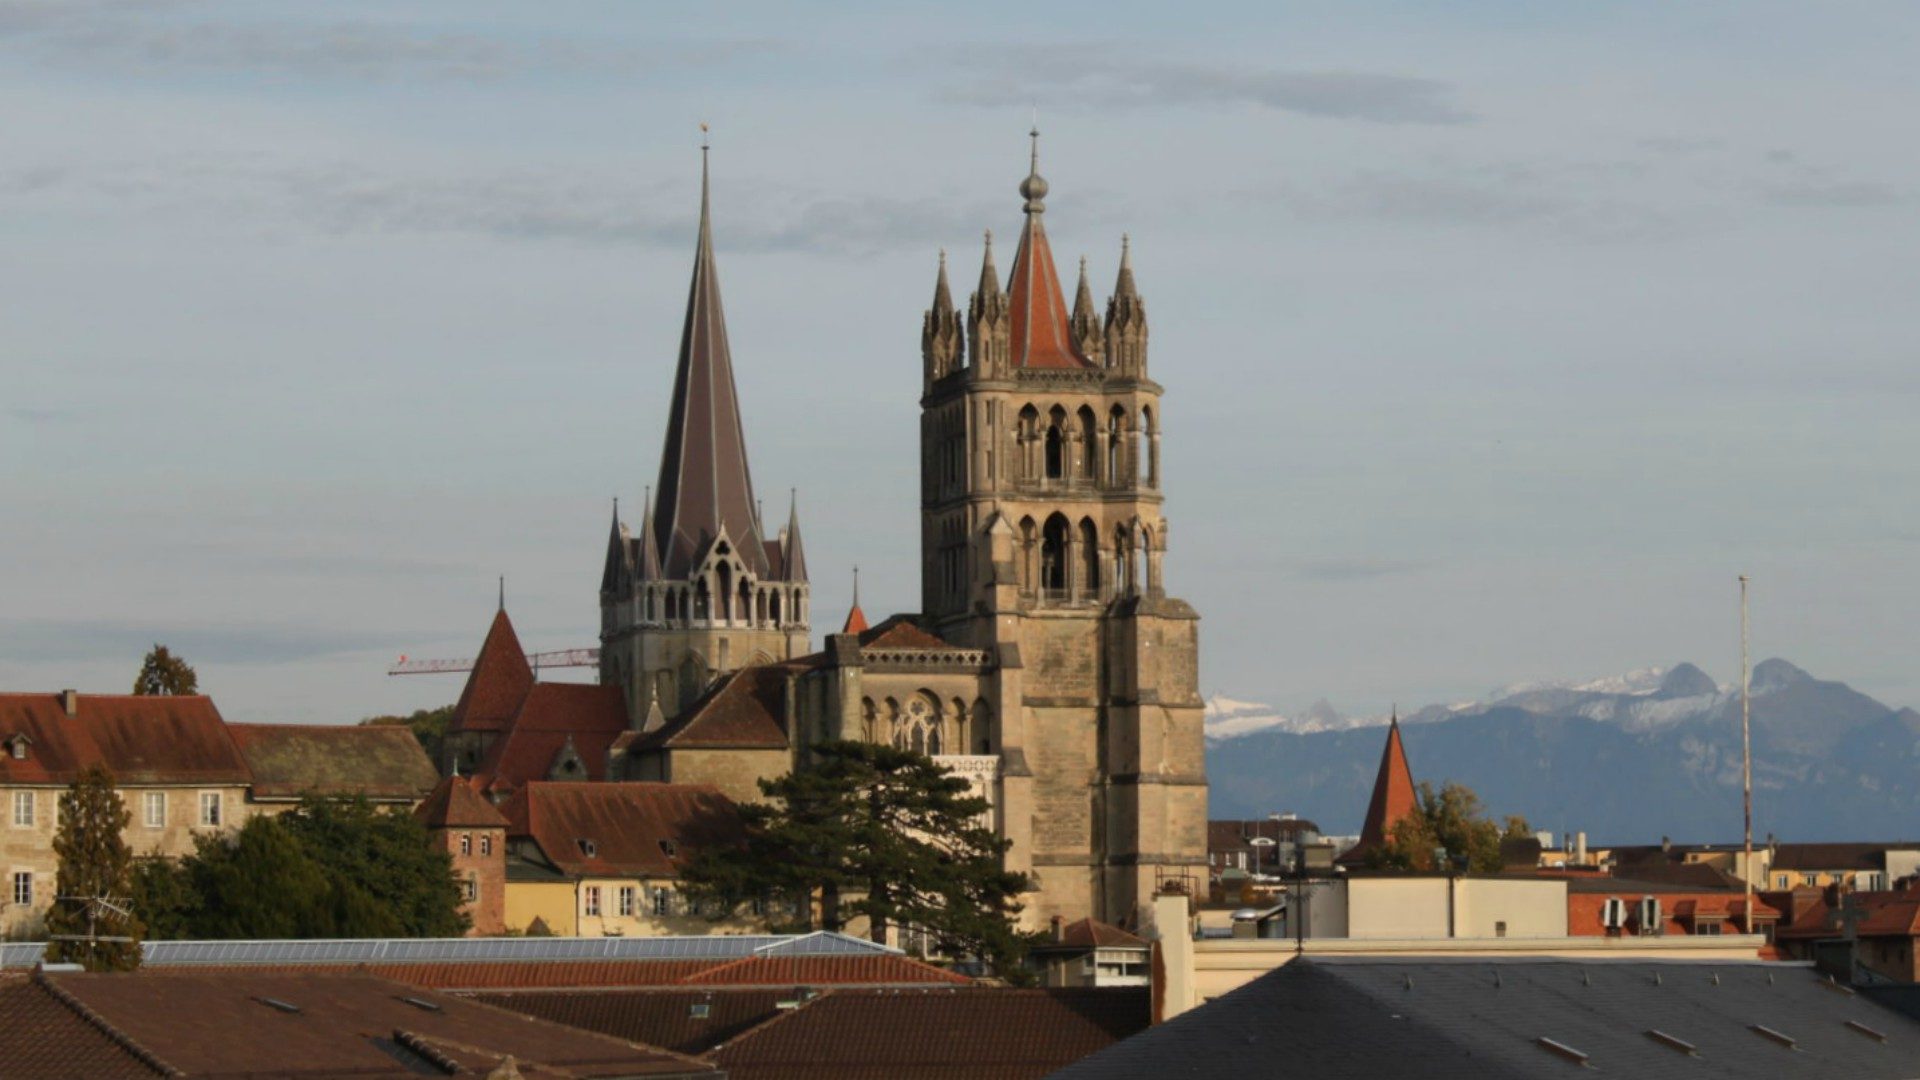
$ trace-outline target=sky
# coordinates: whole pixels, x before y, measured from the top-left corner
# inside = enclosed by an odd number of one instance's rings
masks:
[[[339,722],[453,701],[458,676],[386,677],[393,658],[473,656],[505,579],[508,608],[530,650],[591,646],[611,499],[633,509],[657,468],[694,240],[701,122],[711,123],[716,246],[756,485],[772,516],[798,488],[820,640],[846,610],[854,564],[870,615],[916,605],[918,328],[943,246],[964,289],[976,277],[983,229],[1014,230],[1036,114],[1054,252],[1064,268],[1084,253],[1103,297],[1129,232],[1162,386],[1169,588],[1201,611],[1203,689],[1295,710],[1322,696],[1350,712],[1476,697],[1496,685],[1693,661],[1724,682],[1738,677],[1737,574],[1753,576],[1753,647],[1896,704],[1920,704],[1914,613],[1920,610],[1920,319],[1920,144],[1906,135],[1920,109],[1920,8],[1905,2],[1028,4],[328,3],[0,0],[0,689],[123,692],[153,641],[187,656],[229,720]]]

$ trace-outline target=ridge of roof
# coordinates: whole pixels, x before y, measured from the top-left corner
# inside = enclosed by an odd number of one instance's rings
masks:
[[[448,733],[476,730],[498,730],[509,723],[535,683],[532,670],[503,605],[497,610],[448,724]]]
[[[1418,798],[1407,760],[1396,715],[1390,724],[1359,842],[1340,858],[1342,863],[1351,864],[1362,862],[1368,854],[1390,843],[1395,826],[1418,810]]]
[[[415,817],[430,827],[449,827],[506,828],[509,822],[494,805],[476,792],[467,778],[454,775],[444,779],[414,811]]]

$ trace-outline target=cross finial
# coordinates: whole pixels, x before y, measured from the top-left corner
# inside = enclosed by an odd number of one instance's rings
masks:
[[[504,612],[504,575],[500,575],[498,581],[499,594],[498,599],[499,610]]]
[[[859,568],[856,563],[853,567],[853,604],[855,607],[859,606]]]

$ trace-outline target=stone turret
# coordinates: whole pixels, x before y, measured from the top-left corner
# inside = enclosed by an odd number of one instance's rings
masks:
[[[964,334],[959,315],[954,308],[948,278],[945,249],[940,252],[936,286],[932,305],[923,318],[922,347],[924,366],[924,389],[930,391],[934,383],[958,369],[964,357]]]
[[[992,378],[1004,373],[1008,365],[1011,332],[1008,296],[1001,288],[993,255],[992,234],[989,230],[985,235],[984,255],[979,283],[970,300],[967,339],[971,349],[971,364],[979,377]]]
[[[1107,366],[1115,371],[1140,377],[1146,377],[1148,332],[1145,302],[1138,292],[1131,259],[1130,239],[1123,235],[1120,267],[1114,293],[1108,303],[1104,332]]]

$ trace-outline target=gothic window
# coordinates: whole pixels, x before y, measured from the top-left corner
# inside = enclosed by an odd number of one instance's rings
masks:
[[[1035,446],[1040,437],[1038,411],[1031,405],[1026,405],[1020,413],[1018,420],[1017,441],[1020,448],[1020,479],[1030,478],[1036,474],[1033,457]]]
[[[1082,561],[1081,588],[1084,595],[1092,596],[1098,595],[1100,587],[1100,546],[1097,528],[1088,517],[1082,521],[1080,527],[1080,556]]]
[[[879,741],[876,729],[877,715],[875,704],[871,698],[863,698],[861,706],[862,730],[863,739],[870,743]]]
[[[1039,577],[1035,563],[1038,543],[1037,528],[1031,517],[1025,517],[1020,524],[1020,550],[1016,553],[1019,569],[1019,582],[1022,593],[1031,594],[1037,590]]]
[[[717,614],[722,620],[731,620],[734,616],[732,605],[733,583],[733,570],[730,564],[723,561],[716,568],[715,572],[717,584],[716,592],[719,603]]]
[[[1078,426],[1077,437],[1079,454],[1078,473],[1082,477],[1091,479],[1095,473],[1095,466],[1099,456],[1099,433],[1097,421],[1091,408],[1083,406],[1077,416]]]
[[[1067,587],[1069,526],[1065,517],[1057,513],[1048,519],[1042,536],[1040,573],[1042,588],[1052,592],[1064,592]]]
[[[1049,412],[1049,421],[1045,436],[1045,476],[1049,479],[1062,479],[1067,475],[1069,450],[1067,431],[1067,416],[1063,408],[1056,406]]]
[[[1107,445],[1106,449],[1107,461],[1106,472],[1108,485],[1120,486],[1123,481],[1122,449],[1124,434],[1123,414],[1119,406],[1115,406],[1108,419]]]
[[[920,754],[937,755],[942,752],[938,717],[934,706],[921,694],[909,699],[895,726],[893,741],[895,748]]]

